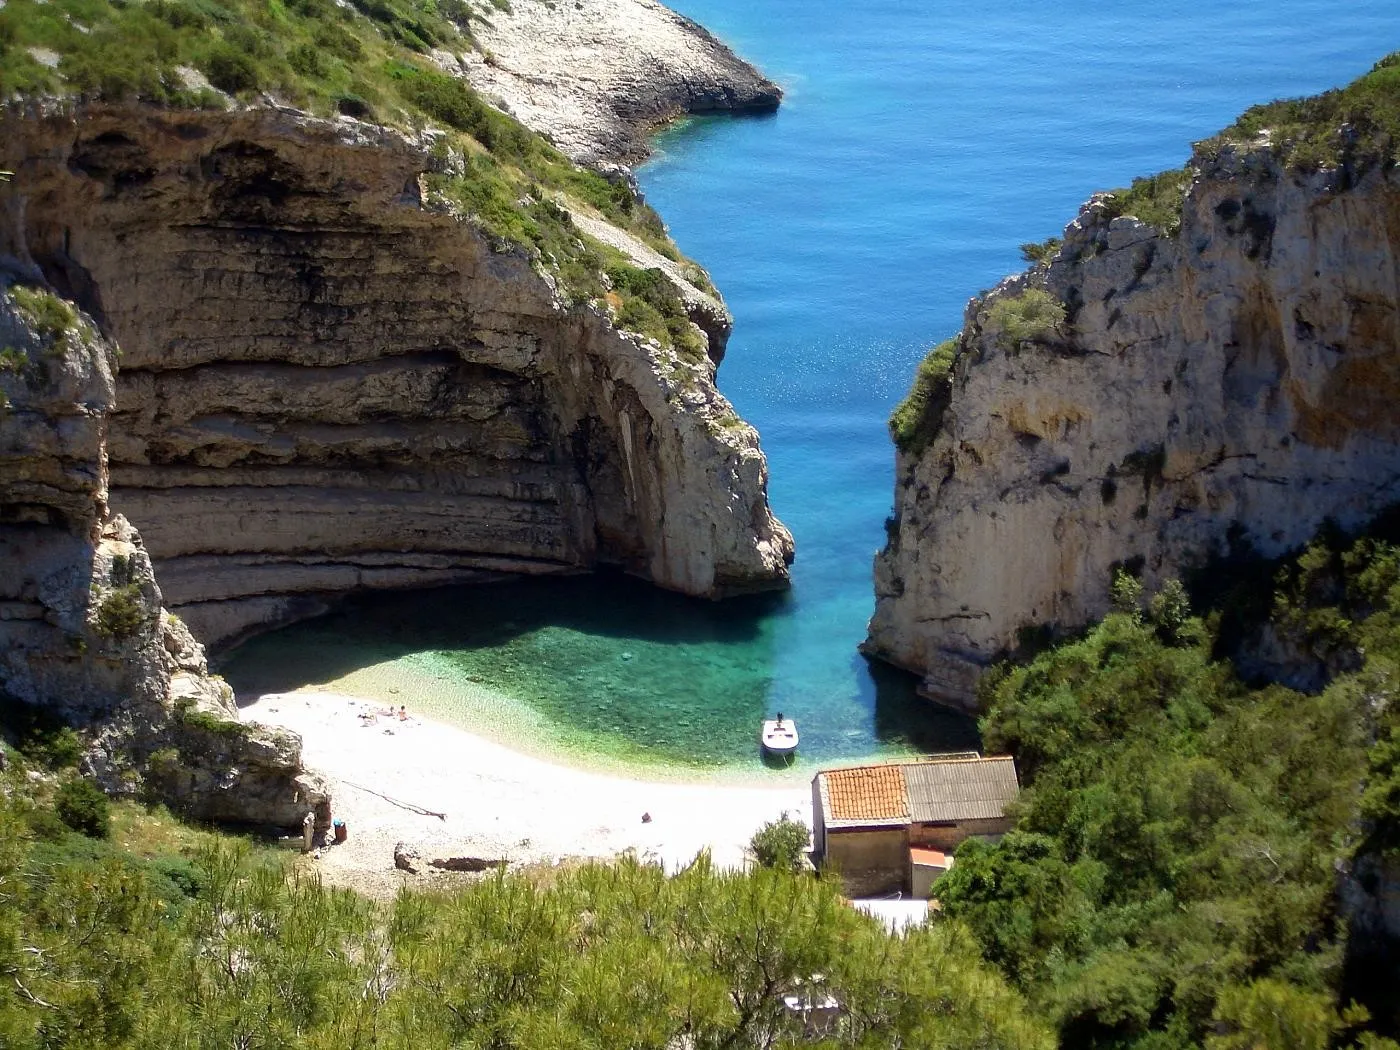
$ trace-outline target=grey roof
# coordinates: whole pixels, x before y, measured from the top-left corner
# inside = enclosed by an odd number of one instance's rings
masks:
[[[908,790],[910,818],[913,823],[995,819],[1004,816],[1006,805],[1018,794],[1018,783],[1013,759],[1009,756],[994,756],[978,759],[908,764],[903,769]]]

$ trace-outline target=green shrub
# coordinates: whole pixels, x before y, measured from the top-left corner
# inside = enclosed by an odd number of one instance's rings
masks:
[[[337,24],[331,23],[317,29],[314,39],[315,44],[329,53],[351,61],[359,60],[364,53],[364,49],[358,39]]]
[[[941,424],[942,414],[948,403],[951,390],[950,373],[959,353],[959,339],[953,338],[941,342],[930,351],[919,365],[912,389],[895,409],[888,422],[892,438],[902,453],[918,454],[932,442]]]
[[[208,712],[190,709],[183,712],[182,719],[185,725],[215,736],[234,737],[241,735],[243,731],[242,724],[238,721],[219,717]]]
[[[1064,1046],[1352,1046],[1333,1022],[1350,994],[1339,967],[1347,931],[1336,923],[1336,858],[1400,850],[1400,710],[1373,706],[1378,690],[1389,690],[1400,655],[1400,546],[1327,534],[1273,573],[1272,631],[1298,654],[1352,654],[1318,695],[1306,695],[1274,685],[1248,688],[1227,664],[1214,661],[1207,625],[1192,615],[1184,588],[1170,580],[1140,616],[1141,588],[1120,573],[1115,597],[1121,609],[1078,639],[988,677],[983,693],[985,747],[1015,754],[1022,787],[1013,832],[995,844],[966,842],[935,890],[947,917],[970,924],[984,951],[1060,1031]],[[1302,1002],[1320,1024],[1315,1043],[1280,1035],[1279,1020]],[[1380,980],[1372,1005],[1390,1007],[1394,988]],[[1268,589],[1271,577],[1251,571],[1248,581]],[[1233,589],[1215,580],[1217,597]]]
[[[1108,206],[1111,216],[1130,215],[1170,236],[1174,236],[1181,227],[1184,202],[1193,182],[1193,171],[1187,167],[1167,171],[1148,177],[1134,179],[1130,187],[1113,191]]]
[[[322,50],[310,43],[300,45],[287,51],[286,60],[290,68],[302,76],[320,78],[325,76],[328,68]]]
[[[25,758],[51,770],[60,770],[77,766],[84,750],[83,742],[73,728],[63,722],[47,708],[12,701],[0,690],[0,728]]]
[[[1030,289],[1017,296],[1003,296],[994,300],[988,312],[988,325],[998,331],[1006,348],[1015,349],[1029,342],[1045,340],[1056,333],[1066,317],[1064,306],[1049,293],[1041,289]]]
[[[623,327],[655,339],[664,346],[672,346],[694,360],[702,359],[705,349],[704,342],[691,325],[684,304],[670,279],[659,268],[641,269],[625,261],[608,265],[606,271],[615,291],[622,301],[618,314],[618,323]]]
[[[28,750],[30,755],[51,769],[63,769],[76,767],[84,751],[82,740],[72,728],[64,725],[43,734],[34,741]]]
[[[181,857],[160,857],[151,861],[149,866],[153,874],[166,881],[185,897],[193,899],[202,896],[208,888],[210,876],[206,870],[189,859]]]
[[[342,115],[361,120],[371,120],[374,115],[373,107],[364,99],[358,95],[351,94],[340,96],[336,101],[336,110]]]
[[[254,59],[243,51],[224,43],[212,45],[200,66],[212,85],[228,94],[235,95],[257,89],[260,83],[260,72]]]
[[[105,795],[92,781],[81,777],[63,782],[55,794],[54,810],[61,821],[73,830],[95,839],[107,839],[110,834],[110,805]]]
[[[62,820],[53,809],[35,805],[24,813],[25,822],[36,840],[43,842],[58,842],[73,833],[72,828]]]
[[[783,814],[779,820],[767,822],[752,836],[749,847],[759,865],[766,868],[774,868],[794,872],[802,870],[809,838],[809,830],[804,824]]]
[[[145,609],[140,585],[135,582],[108,589],[99,603],[95,619],[95,627],[99,634],[114,639],[124,639],[136,633],[145,620]]]
[[[1040,243],[1028,242],[1020,245],[1020,252],[1023,260],[1029,264],[1036,265],[1049,262],[1060,248],[1062,241],[1060,237],[1052,237]]]

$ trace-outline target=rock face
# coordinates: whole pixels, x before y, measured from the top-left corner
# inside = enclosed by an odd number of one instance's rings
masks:
[[[44,707],[75,724],[101,724],[87,763],[110,790],[147,790],[197,819],[284,826],[297,825],[309,809],[329,824],[329,801],[321,781],[300,767],[300,740],[292,733],[238,723],[232,692],[222,680],[209,675],[203,649],[179,620],[166,613],[142,539],[123,517],[109,511],[105,441],[113,404],[115,348],[86,317],[52,294],[32,286],[12,286],[8,276],[0,276],[0,587],[0,698]]]
[[[634,162],[649,153],[646,136],[662,124],[683,115],[722,112],[767,112],[778,108],[782,91],[699,25],[652,0],[514,0],[507,11],[493,12],[488,23],[472,22],[473,32],[483,50],[456,56],[440,52],[435,56],[448,71],[464,74],[481,93],[495,99],[526,125],[550,137],[562,151],[581,163]]]
[[[1382,165],[1307,173],[1282,168],[1267,149],[1226,149],[1198,156],[1179,234],[1166,236],[1095,197],[1069,227],[1054,259],[969,304],[953,370],[932,399],[936,435],[926,449],[899,457],[892,539],[875,561],[877,604],[866,651],[926,675],[923,688],[937,698],[969,706],[980,668],[1017,644],[1018,629],[1044,624],[1072,630],[1105,614],[1114,566],[1138,570],[1149,589],[1244,540],[1269,557],[1307,541],[1327,518],[1356,527],[1396,499],[1400,449],[1400,175]],[[1007,330],[1008,307],[1031,288],[1043,288],[1066,308],[1065,323],[1018,342]]]
[[[10,109],[0,125],[0,167],[16,170],[0,247],[82,305],[123,348],[107,442],[113,506],[140,527],[167,601],[207,644],[320,610],[324,597],[359,589],[435,585],[510,573],[567,572],[612,564],[680,592],[712,596],[785,585],[792,539],[767,508],[765,462],[754,434],[715,390],[713,361],[694,362],[614,328],[605,310],[566,304],[525,254],[502,250],[469,223],[426,200],[421,175],[436,163],[423,148],[388,130],[268,109],[199,113],[91,106],[73,110]]]

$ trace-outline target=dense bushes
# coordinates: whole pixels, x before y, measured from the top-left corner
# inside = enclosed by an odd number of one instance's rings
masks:
[[[785,1046],[802,1040],[803,1022],[783,1009],[783,994],[834,995],[846,1007],[839,1029],[818,1046],[911,1046],[1049,1050],[1049,1032],[1026,1014],[1017,996],[981,960],[964,930],[949,924],[898,938],[842,903],[834,885],[766,868],[747,875],[715,872],[704,858],[674,877],[632,860],[550,872],[537,879],[504,875],[445,892],[408,892],[384,908],[281,867],[237,844],[203,844],[191,856],[142,860],[88,839],[33,843],[16,811],[15,781],[0,800],[0,1044],[8,1050],[68,1047],[113,1049],[178,1047],[323,1048],[555,1048]]]
[[[655,339],[664,346],[672,346],[694,360],[701,360],[705,351],[705,344],[690,322],[684,305],[671,281],[658,269],[641,269],[626,262],[617,262],[607,266],[606,272],[619,299],[617,322],[623,327]]]
[[[970,924],[985,952],[1059,1028],[1063,1045],[1143,1047],[1328,1047],[1350,1041],[1359,1023],[1342,996],[1343,931],[1335,920],[1336,865],[1356,851],[1400,845],[1397,714],[1388,700],[1400,658],[1400,550],[1366,539],[1349,546],[1320,543],[1278,573],[1272,631],[1323,659],[1343,646],[1363,656],[1317,697],[1274,686],[1249,689],[1212,656],[1213,624],[1191,617],[1183,588],[1165,587],[1142,613],[1140,590],[1115,588],[1121,609],[1080,639],[987,679],[986,748],[1014,752],[1023,781],[1015,832],[994,846],[969,842],[936,889],[947,914]],[[1274,1023],[1300,1033],[1278,1043]]]
[[[138,631],[146,615],[140,584],[134,582],[111,588],[102,594],[97,604],[94,620],[95,628],[101,635],[115,639],[124,639],[132,636]]]
[[[1111,215],[1131,215],[1173,237],[1180,230],[1184,202],[1193,180],[1193,174],[1189,167],[1162,172],[1152,176],[1135,178],[1130,187],[1113,191],[1108,207]]]

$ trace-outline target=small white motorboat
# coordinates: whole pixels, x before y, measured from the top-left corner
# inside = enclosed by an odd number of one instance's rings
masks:
[[[798,749],[799,737],[795,722],[790,719],[784,719],[780,711],[776,719],[764,720],[762,724],[761,743],[765,753],[777,756],[785,756],[793,754]]]

